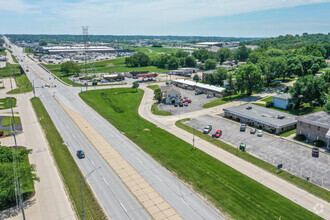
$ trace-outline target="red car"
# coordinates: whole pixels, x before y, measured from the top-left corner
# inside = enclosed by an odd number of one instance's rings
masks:
[[[191,103],[191,99],[184,99],[183,102],[184,104],[186,102]]]
[[[217,130],[215,134],[215,137],[218,138],[222,135],[222,130]]]

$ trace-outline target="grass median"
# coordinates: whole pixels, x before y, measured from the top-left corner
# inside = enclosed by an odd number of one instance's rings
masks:
[[[142,118],[139,119],[139,136],[137,135],[138,123],[137,115],[139,106],[143,95],[143,91],[129,88],[115,88],[117,89],[100,90],[96,90],[80,93],[81,98],[107,120],[161,164],[188,184],[214,204],[215,206],[235,219],[320,219],[318,216],[280,195],[272,190],[244,175],[209,155],[198,149],[193,149],[191,145],[177,137]]]
[[[212,143],[217,146],[251,163],[272,173],[276,173],[277,169],[276,167],[245,152],[240,151],[236,148],[219,140],[214,138],[195,129],[183,123],[183,122],[191,120],[189,119],[183,119],[176,122],[176,126],[189,132],[192,133],[194,132],[195,135],[207,141]],[[314,195],[327,201],[330,202],[330,193],[329,191],[298,177],[294,176],[287,172],[282,169],[277,175]]]
[[[229,102],[236,101],[243,98],[248,97],[246,96],[248,95],[244,94],[239,93],[239,94],[234,95],[221,98],[218,99],[208,103],[202,106],[205,108],[209,108],[224,104],[228,103]]]
[[[18,88],[12,90],[7,92],[7,94],[16,94],[29,92],[33,90],[31,83],[28,78],[25,74],[22,74],[22,75],[15,77],[16,84]]]
[[[81,196],[80,191],[80,181],[83,177],[81,172],[59,133],[56,128],[42,103],[39,98],[32,98],[31,101],[40,123],[44,131],[52,152],[54,158],[61,175],[66,188],[69,193],[70,199],[73,205],[77,215],[81,220],[82,218]],[[85,219],[106,219],[106,217],[88,185],[85,183],[83,183],[83,192],[85,215]]]
[[[16,99],[12,97],[8,97],[0,99],[0,110],[4,109],[8,109],[12,107],[16,107]]]

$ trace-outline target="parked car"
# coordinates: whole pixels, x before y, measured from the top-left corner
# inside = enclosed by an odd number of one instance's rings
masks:
[[[195,93],[195,95],[203,94],[203,92],[198,90],[196,90]]]
[[[250,134],[255,134],[256,133],[256,129],[254,128],[253,127],[250,131]]]
[[[239,147],[239,148],[241,151],[245,151],[246,147],[246,144],[242,142]]]
[[[210,125],[209,125],[205,126],[205,128],[203,129],[203,133],[206,134],[207,134],[212,130],[212,126]]]
[[[191,99],[185,99],[184,98],[183,103],[188,102],[186,103],[191,103]]]
[[[222,130],[217,130],[215,134],[215,137],[218,138],[222,135]]]
[[[241,131],[245,132],[246,128],[246,124],[244,123],[242,123],[240,127],[240,131]]]
[[[262,137],[263,135],[263,131],[262,130],[258,130],[257,135],[258,137]]]
[[[213,95],[209,94],[208,93],[207,98],[213,98]]]
[[[183,107],[183,103],[181,102],[179,102],[179,106],[182,107]]]
[[[317,148],[313,148],[312,151],[312,156],[315,157],[319,157],[319,149]]]
[[[176,103],[175,102],[174,107],[178,107],[178,104]]]
[[[188,102],[186,102],[185,101],[184,106],[188,106]]]
[[[77,157],[80,159],[85,158],[85,155],[83,151],[82,150],[78,150],[77,153]]]

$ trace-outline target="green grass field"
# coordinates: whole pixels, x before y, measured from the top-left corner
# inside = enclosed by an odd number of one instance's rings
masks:
[[[281,134],[279,135],[282,137],[287,137],[291,135],[296,133],[296,129],[294,129],[289,131],[288,131]]]
[[[229,96],[221,98],[218,99],[204,105],[202,106],[205,108],[209,108],[220,105],[230,102],[238,100],[243,98],[246,97],[246,94],[244,94],[238,93],[240,94],[232,95],[231,97]]]
[[[21,74],[21,72],[20,65],[18,64],[11,64],[7,62],[5,68],[0,68],[0,76],[3,77],[17,76]]]
[[[9,102],[12,102],[12,106],[15,107],[16,105],[16,99],[12,97],[8,97],[0,99],[0,110],[3,109],[9,109],[11,107],[11,103]]]
[[[267,97],[260,100],[260,101],[269,102],[273,102],[273,97],[271,96],[269,97]]]
[[[230,215],[234,219],[320,219],[318,216],[255,181],[240,173],[198,149],[193,149],[191,145],[144,119],[140,117],[139,121],[140,135],[137,135],[137,111],[143,95],[143,91],[134,92],[132,88],[116,88],[118,89],[100,90],[95,90],[80,94],[81,98],[107,120],[161,164],[180,178],[213,203],[216,207]]]
[[[12,118],[11,116],[8,116],[4,117],[1,123],[3,126],[10,127],[12,123]],[[21,124],[21,122],[20,117],[14,117],[14,121],[15,125]]]
[[[197,130],[195,130],[193,128],[183,123],[183,122],[191,120],[189,119],[183,119],[176,122],[176,126],[177,126],[193,134],[193,129],[195,135],[225,150],[230,153],[235,155],[239,157],[272,173],[276,173],[277,169],[276,167],[245,152],[239,151],[238,148],[233,147],[225,143],[218,139],[216,139]],[[330,202],[330,192],[309,182],[295,176],[293,176],[285,171],[283,170],[276,175],[292,183],[316,196],[321,198],[326,201]]]
[[[63,140],[56,128],[42,103],[39,98],[32,98],[31,101],[40,123],[44,131],[52,152],[52,154],[60,171],[63,181],[68,192],[73,205],[77,215],[82,219],[82,212],[81,201],[80,188],[79,184],[83,176]],[[91,190],[86,183],[83,183],[83,192],[85,215],[86,219],[96,220],[101,219],[107,219]]]
[[[16,94],[29,92],[33,90],[31,83],[25,74],[22,74],[22,75],[15,77],[16,84],[18,88],[15,89],[7,92],[7,94]]]

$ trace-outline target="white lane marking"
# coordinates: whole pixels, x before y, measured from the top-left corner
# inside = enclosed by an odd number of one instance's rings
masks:
[[[137,157],[136,156],[136,160],[140,162],[142,164],[144,163]]]
[[[95,165],[91,159],[90,162],[91,162],[94,167]]]
[[[106,180],[102,177],[103,181],[105,182],[108,187],[109,185]]]
[[[156,175],[155,175],[162,183],[164,181],[159,177]]]
[[[126,213],[127,213],[127,211],[123,204],[120,202],[120,204]]]

